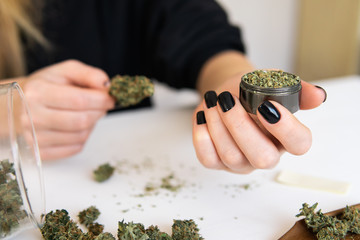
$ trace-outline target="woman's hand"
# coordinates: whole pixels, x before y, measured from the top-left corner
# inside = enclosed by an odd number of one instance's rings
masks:
[[[296,155],[300,155],[306,153],[310,147],[312,140],[311,131],[305,126],[292,114],[288,110],[278,103],[273,101],[265,101],[259,108],[255,116],[250,114],[242,107],[238,97],[239,91],[239,85],[242,74],[238,74],[230,79],[219,87],[216,91],[209,91],[205,93],[203,102],[197,108],[194,114],[193,121],[193,142],[197,156],[201,163],[206,167],[214,169],[222,169],[237,173],[249,173],[256,169],[266,169],[274,167],[279,161],[281,154],[285,151]],[[311,109],[320,105],[326,98],[326,93],[323,89],[302,81],[300,109]]]
[[[98,120],[105,115],[108,110],[114,107],[114,100],[108,95],[109,78],[106,73],[97,68],[86,65],[78,61],[73,60],[69,60],[42,69],[30,75],[23,80],[22,87],[31,112],[42,159],[46,160],[64,158],[75,154],[81,151],[93,128]]]

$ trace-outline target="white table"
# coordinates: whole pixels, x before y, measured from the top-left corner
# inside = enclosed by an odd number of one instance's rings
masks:
[[[359,101],[360,91],[360,76],[351,76],[342,78],[316,82],[328,91],[328,100],[316,110],[302,111],[297,112],[296,116],[313,130],[313,145],[310,151],[302,156],[284,155],[279,165],[273,169],[257,171],[248,175],[236,175],[225,172],[206,169],[197,161],[192,145],[191,118],[194,107],[199,99],[195,93],[190,91],[176,91],[157,85],[155,91],[155,108],[116,113],[106,117],[99,122],[82,153],[71,158],[43,164],[47,203],[47,211],[58,209],[66,209],[76,221],[78,212],[92,205],[96,206],[101,212],[98,222],[105,225],[105,230],[115,234],[117,230],[117,222],[123,220],[143,223],[147,227],[152,224],[158,225],[161,230],[170,233],[173,219],[194,219],[198,225],[202,236],[208,240],[233,239],[277,239],[290,229],[297,220],[295,216],[304,201],[311,204],[319,201],[319,207],[325,212],[360,203],[360,159],[359,155],[360,115]],[[346,196],[332,193],[292,187],[280,184],[273,180],[282,169],[287,169],[302,173],[352,183],[352,188]],[[157,195],[141,197],[135,195],[143,193],[146,183],[156,183],[171,173],[185,185],[175,194],[164,189]],[[120,166],[122,172],[118,171],[105,183],[98,183],[92,180],[92,171],[105,161]],[[41,239],[37,231],[31,230],[20,235],[14,239]],[[250,184],[250,188],[246,190],[240,186],[246,184]]]

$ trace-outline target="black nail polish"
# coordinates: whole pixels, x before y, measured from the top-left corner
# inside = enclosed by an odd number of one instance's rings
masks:
[[[280,119],[281,115],[272,103],[268,101],[264,101],[258,108],[258,110],[260,113],[265,119],[265,120],[271,124],[273,124],[277,123]]]
[[[327,93],[324,88],[321,87],[316,85],[315,87],[316,87],[324,91],[325,95],[323,102],[324,103],[327,99]]]
[[[196,119],[197,117],[197,123],[198,125],[203,124],[207,123],[206,122],[204,111],[201,111],[197,112]]]
[[[209,91],[205,93],[204,96],[205,101],[207,108],[211,108],[217,105],[217,95],[215,91]]]
[[[232,96],[230,92],[226,91],[219,94],[218,98],[219,104],[223,112],[226,112],[233,108],[233,107],[235,104],[234,98]]]

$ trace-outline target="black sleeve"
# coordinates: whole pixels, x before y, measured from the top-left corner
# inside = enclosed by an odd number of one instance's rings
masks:
[[[229,24],[226,13],[214,0],[155,0],[150,2],[146,8],[145,19],[147,26],[144,34],[145,72],[149,75],[174,87],[179,88],[184,87],[191,88],[195,88],[196,82],[199,72],[205,61],[217,53],[222,51],[231,49],[245,52],[244,46],[241,40],[241,33],[239,29]]]

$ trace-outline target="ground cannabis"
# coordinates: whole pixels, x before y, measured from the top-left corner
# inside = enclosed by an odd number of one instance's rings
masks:
[[[166,189],[173,192],[177,192],[183,185],[182,184],[174,183],[174,180],[176,180],[173,174],[168,175],[168,176],[161,179],[161,183],[160,188]]]
[[[101,165],[93,172],[94,178],[97,182],[101,182],[105,181],[111,177],[113,175],[115,168],[108,163],[106,163]]]
[[[317,239],[322,240],[337,240],[344,239],[348,233],[360,234],[360,210],[356,208],[346,206],[344,212],[338,216],[332,216],[324,215],[319,209],[316,213],[315,210],[319,203],[316,203],[310,207],[307,203],[304,203],[297,217],[304,216],[305,218],[304,220],[308,228],[311,228],[316,235]]]
[[[117,106],[126,107],[133,105],[135,105],[144,99],[153,95],[154,91],[154,86],[150,79],[149,79],[144,76],[131,76],[125,75],[123,76],[117,75],[111,79],[111,83],[109,91],[110,95],[114,97]]]
[[[12,163],[7,159],[0,161],[0,238],[7,236],[19,226],[21,221],[25,219],[28,216],[23,208],[23,202],[20,191],[18,183],[17,183],[15,171]]]
[[[281,70],[256,70],[254,71],[246,74],[242,77],[242,81],[244,81],[249,84],[265,88],[279,88],[291,86],[296,85],[300,83],[300,79],[299,77]]]

